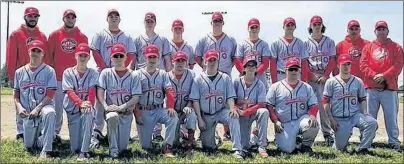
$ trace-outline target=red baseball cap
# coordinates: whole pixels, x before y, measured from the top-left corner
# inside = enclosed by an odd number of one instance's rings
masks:
[[[150,56],[154,56],[158,57],[159,55],[159,48],[155,45],[151,44],[153,45],[150,45],[144,48],[143,54],[147,57]]]
[[[183,22],[179,19],[178,19],[174,20],[174,22],[172,24],[172,28],[181,27],[179,28],[184,28]]]
[[[347,27],[347,28],[351,28],[352,26],[356,26],[360,27],[360,26],[359,22],[355,20],[352,20],[348,22]]]
[[[352,60],[350,55],[346,54],[343,54],[339,56],[338,59],[338,64],[344,64],[348,62],[351,62],[352,64]]]
[[[223,20],[223,15],[219,12],[214,12],[212,16],[212,21],[216,20],[217,19]]]
[[[375,28],[376,29],[380,27],[384,27],[388,29],[388,27],[387,22],[386,22],[382,20],[377,22],[376,21]]]
[[[71,14],[75,17],[77,17],[75,13],[72,9],[70,9],[66,10],[63,14],[63,18],[69,15],[70,14]]]
[[[90,55],[90,47],[87,45],[89,44],[83,43],[79,44],[75,49],[75,54],[85,54]]]
[[[116,13],[119,17],[120,15],[118,11],[119,10],[114,9],[110,9],[108,12],[107,16],[108,16],[113,13]]]
[[[116,54],[121,54],[126,55],[126,51],[125,47],[121,44],[116,44],[111,48],[110,55],[111,56],[112,56]]]
[[[296,24],[295,19],[291,17],[286,18],[283,22],[283,26],[284,26],[290,23]]]
[[[300,63],[298,59],[294,57],[291,57],[287,59],[285,65],[286,68],[295,67],[301,68],[300,67]]]
[[[35,15],[39,15],[39,12],[37,8],[33,7],[28,7],[25,9],[24,16],[34,14]]]
[[[323,21],[321,17],[317,15],[316,15],[312,17],[310,21],[310,24],[318,23],[322,23]]]
[[[256,64],[254,65],[257,65],[257,61],[255,60],[255,56],[253,55],[248,55],[244,57],[243,63],[243,67],[245,67],[245,66],[248,62],[252,61]]]
[[[216,50],[212,49],[208,50],[204,55],[204,60],[207,61],[211,59],[212,58],[218,59],[218,52]]]
[[[248,28],[249,28],[253,26],[260,26],[260,23],[258,19],[254,18],[253,18],[249,20],[248,24]]]
[[[188,57],[184,51],[178,51],[174,53],[173,56],[173,60],[183,59],[187,61],[188,59]]]
[[[39,49],[43,52],[44,52],[45,46],[45,45],[42,41],[38,40],[34,40],[30,42],[29,41],[28,47],[28,51],[29,51],[35,48]]]
[[[145,16],[144,20],[152,19],[150,20],[156,21],[156,17],[154,13],[150,12],[146,13]]]

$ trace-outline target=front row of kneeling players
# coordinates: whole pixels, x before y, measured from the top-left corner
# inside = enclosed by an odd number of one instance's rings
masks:
[[[76,66],[66,69],[63,75],[63,88],[65,96],[63,105],[68,117],[71,151],[79,154],[77,159],[82,160],[89,158],[92,125],[95,110],[93,106],[96,97],[105,109],[110,157],[116,158],[127,149],[133,117],[135,116],[141,147],[146,150],[153,149],[151,142],[153,126],[157,123],[165,124],[166,129],[163,152],[166,157],[174,157],[171,147],[179,145],[180,125],[184,125],[187,130],[187,147],[194,147],[194,134],[197,124],[201,132],[201,140],[203,148],[215,150],[217,146],[215,142],[215,131],[217,123],[229,125],[234,158],[242,159],[253,144],[258,146],[258,152],[263,157],[269,157],[266,151],[268,116],[274,124],[276,146],[288,154],[296,149],[306,152],[312,152],[311,147],[319,129],[316,117],[319,108],[315,94],[310,85],[299,80],[300,64],[299,59],[289,58],[285,65],[286,78],[271,85],[267,94],[263,82],[256,77],[257,62],[253,56],[246,56],[243,62],[243,75],[233,80],[226,74],[218,71],[218,53],[214,50],[207,51],[204,55],[206,70],[196,77],[187,67],[187,55],[182,52],[176,52],[173,56],[174,69],[168,73],[157,68],[158,48],[153,45],[146,47],[143,52],[146,60],[146,67],[134,72],[125,68],[126,50],[120,43],[111,48],[111,61],[114,67],[104,69],[100,74],[87,66],[90,56],[90,50],[87,44],[80,44],[76,49],[75,57],[77,62]],[[33,134],[24,136],[24,145],[28,148],[42,148],[39,158],[48,158],[52,147],[55,112],[52,99],[56,86],[54,69],[42,63],[44,44],[40,41],[31,41],[29,47],[30,63],[18,69],[15,74],[15,90],[14,95],[19,115],[24,118],[24,134]],[[340,74],[326,81],[323,101],[333,129],[336,133],[334,147],[343,150],[346,146],[353,127],[359,127],[362,136],[358,151],[365,151],[370,147],[377,128],[377,121],[369,115],[365,114],[366,104],[363,84],[360,79],[350,75],[350,55],[341,55],[338,59]],[[253,121],[257,121],[258,138],[250,138],[251,125]],[[166,110],[163,106],[166,97]]]

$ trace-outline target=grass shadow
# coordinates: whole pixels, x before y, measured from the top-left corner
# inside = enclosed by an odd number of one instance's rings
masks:
[[[327,160],[333,159],[337,158],[336,154],[332,153],[316,152],[311,152],[310,154],[309,152],[309,157],[318,159]]]

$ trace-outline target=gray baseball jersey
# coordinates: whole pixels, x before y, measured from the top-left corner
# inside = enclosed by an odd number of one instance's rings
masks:
[[[266,104],[273,106],[276,113],[280,122],[285,123],[283,122],[288,122],[299,119],[302,116],[308,113],[308,109],[312,106],[318,104],[316,97],[313,90],[311,86],[305,82],[299,81],[296,87],[292,88],[286,81],[285,79],[272,84],[267,94],[267,99]]]
[[[165,89],[173,87],[172,86],[168,73],[164,70],[162,69],[158,69],[151,75],[143,68],[141,69],[136,71],[135,73],[136,77],[140,80],[142,89],[142,96],[140,97],[140,101],[139,101],[141,106],[158,105],[163,105],[164,103],[165,93]]]
[[[232,61],[235,56],[237,49],[237,44],[236,40],[232,37],[225,34],[218,40],[210,33],[198,41],[198,42],[195,49],[195,55],[201,57],[203,57],[204,53],[210,49],[216,49],[219,53],[219,59],[218,57],[219,63],[219,71],[223,72],[231,76],[232,67],[233,67]]]
[[[234,89],[233,84],[229,76],[225,73],[219,72],[215,79],[212,81],[210,80],[205,72],[204,72],[197,76],[194,80],[190,97],[191,100],[195,101],[199,101],[201,106],[201,112],[206,113],[210,115],[216,114],[218,112],[222,109],[226,108],[226,103],[228,99],[233,98],[237,98]]]
[[[237,96],[236,102],[237,106],[241,109],[245,109],[255,105],[258,103],[265,103],[266,89],[264,83],[257,78],[256,78],[248,89],[245,82],[244,77],[239,77],[234,80],[233,85],[234,83],[235,92]]]
[[[191,92],[192,87],[193,83],[193,80],[195,76],[193,72],[189,70],[186,70],[180,79],[176,79],[174,74],[171,70],[169,73],[170,80],[174,89],[175,93],[175,104],[174,108],[177,112],[182,111],[182,109],[186,106],[189,101],[189,95]]]
[[[332,115],[335,117],[339,117],[344,118],[351,117],[357,113],[361,111],[360,100],[366,98],[364,86],[362,80],[352,75],[346,83],[339,75],[336,76],[332,77],[326,81],[324,88],[324,94],[323,92],[324,97],[329,98],[329,101],[331,108]]]
[[[291,57],[294,57],[300,60],[304,59],[309,57],[307,52],[306,47],[302,40],[299,40],[301,39],[294,37],[290,44],[282,37],[278,37],[275,41],[274,40],[270,47],[270,51],[271,57],[277,61],[277,70],[282,72],[285,67],[286,58],[287,59]]]
[[[334,56],[335,58],[336,53],[335,44],[334,40],[331,39],[327,36],[323,35],[322,39],[318,42],[314,39],[312,37],[308,37],[308,38],[305,42],[306,47],[309,57],[309,66],[311,70],[318,70],[320,71],[325,70],[328,64],[329,60],[329,58]]]
[[[167,38],[159,35],[157,34],[151,37],[146,36],[148,35],[142,34],[134,39],[133,41],[136,47],[136,69],[142,68],[146,67],[146,62],[143,53],[144,48],[151,44],[153,44],[159,47],[160,54],[159,55],[159,59],[158,68],[163,69],[165,69],[165,63],[164,56],[172,54],[170,44]]]
[[[180,51],[181,51],[185,52],[188,57],[188,65],[193,65],[195,64],[194,57],[195,56],[194,52],[193,47],[186,42],[184,40],[184,43],[179,47],[177,47],[177,45],[171,41],[170,42],[171,52],[174,53]]]
[[[110,51],[114,44],[123,44],[125,47],[127,53],[133,53],[133,55],[136,51],[136,48],[133,42],[133,40],[131,36],[121,31],[117,34],[112,34],[108,29],[104,29],[96,34],[93,38],[90,47],[99,51],[102,58],[104,62],[105,66],[109,68],[112,67],[110,57]]]
[[[88,101],[88,93],[89,89],[97,85],[98,83],[98,77],[99,75],[97,71],[91,68],[88,68],[84,73],[82,77],[80,77],[75,67],[71,67],[66,69],[63,73],[62,84],[63,91],[65,92],[70,89],[72,89],[77,95],[80,99],[84,101]],[[67,94],[65,94],[63,101],[63,107],[67,113],[77,113],[79,109],[79,106],[77,106],[69,99]]]

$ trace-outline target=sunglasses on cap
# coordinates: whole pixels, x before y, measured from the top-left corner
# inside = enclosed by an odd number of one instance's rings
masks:
[[[260,27],[258,26],[251,26],[250,29],[258,29]]]
[[[212,23],[222,23],[224,21],[220,19],[216,19],[212,21],[214,22]]]
[[[43,52],[41,50],[37,48],[33,48],[32,50],[31,48],[31,52],[38,53]]]
[[[286,69],[290,72],[296,72],[300,69],[296,67],[293,67]]]
[[[113,58],[124,58],[125,55],[121,54],[117,54],[113,55]]]

